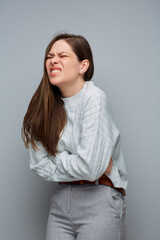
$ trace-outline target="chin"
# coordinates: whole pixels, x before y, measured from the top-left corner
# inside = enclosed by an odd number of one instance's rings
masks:
[[[55,79],[51,79],[49,80],[51,84],[56,86],[59,87],[60,85],[60,81]]]

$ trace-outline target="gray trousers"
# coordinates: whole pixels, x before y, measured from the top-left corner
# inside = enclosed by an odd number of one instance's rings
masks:
[[[86,184],[84,185],[71,185],[61,184],[57,183],[57,187],[53,191],[49,212],[47,224],[46,235],[46,240],[126,240],[126,227],[125,223],[126,213],[126,206],[125,197],[117,190],[109,186],[103,185]]]

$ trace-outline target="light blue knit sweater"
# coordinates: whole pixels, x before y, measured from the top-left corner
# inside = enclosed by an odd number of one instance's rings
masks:
[[[35,152],[29,143],[30,161],[30,168],[37,174],[47,181],[56,181],[54,182],[85,180],[93,181],[97,179],[105,172],[112,156],[113,162],[112,169],[110,174],[106,174],[111,180],[115,187],[121,187],[127,190],[127,174],[124,160],[121,147],[121,143],[120,132],[114,121],[110,103],[107,94],[93,83],[93,81],[86,81],[82,89],[76,94],[70,97],[64,98],[60,98],[64,101],[64,105],[67,115],[67,124],[61,133],[61,137],[58,143],[58,150],[59,152],[56,157],[50,156],[39,141],[35,142],[39,149]]]

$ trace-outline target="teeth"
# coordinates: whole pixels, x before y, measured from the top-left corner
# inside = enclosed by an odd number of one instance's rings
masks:
[[[58,72],[59,72],[61,71],[57,69],[55,70],[50,71],[53,73]]]

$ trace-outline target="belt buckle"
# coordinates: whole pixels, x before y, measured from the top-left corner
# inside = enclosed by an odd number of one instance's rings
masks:
[[[95,185],[99,185],[99,180],[98,178],[95,182]]]

